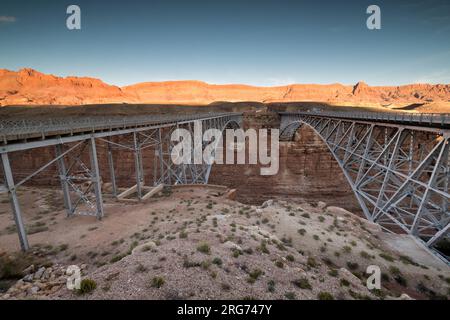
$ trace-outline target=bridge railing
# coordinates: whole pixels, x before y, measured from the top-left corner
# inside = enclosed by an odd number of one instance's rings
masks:
[[[427,125],[450,125],[450,113],[417,113],[395,112],[330,112],[281,112],[280,114],[290,115],[295,114],[332,117],[337,118],[341,118],[376,121],[398,122]]]
[[[0,120],[0,137],[7,138],[9,136],[21,136],[29,134],[39,134],[44,136],[56,132],[91,131],[106,129],[124,128],[137,127],[147,125],[169,123],[227,116],[240,115],[237,113],[204,113],[200,114],[157,115],[131,116],[112,116],[106,117],[102,116],[86,117],[71,117],[36,120]]]

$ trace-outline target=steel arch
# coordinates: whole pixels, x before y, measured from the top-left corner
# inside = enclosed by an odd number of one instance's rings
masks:
[[[449,191],[450,178],[449,131],[445,129],[416,127],[405,124],[395,124],[354,119],[346,119],[322,115],[300,114],[281,114],[280,140],[289,141],[293,139],[297,130],[303,125],[310,127],[323,140],[341,168],[355,195],[367,219],[377,223],[389,231],[402,231],[409,234],[432,250],[440,240],[449,239],[450,232]]]

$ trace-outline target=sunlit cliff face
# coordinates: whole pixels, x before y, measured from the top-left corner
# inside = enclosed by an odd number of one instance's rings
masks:
[[[273,87],[258,87],[242,85],[213,85],[198,81],[145,82],[120,88],[105,83],[98,79],[83,77],[69,77],[63,78],[44,74],[31,69],[22,69],[17,72],[6,70],[0,70],[0,105],[72,105],[114,103],[174,103],[207,104],[217,101],[249,101],[266,102],[319,101],[335,104],[376,105],[381,106],[406,105],[415,103],[450,102],[450,85],[440,85],[418,84],[396,87],[371,87],[362,82],[352,86],[338,84],[324,85],[292,85]]]

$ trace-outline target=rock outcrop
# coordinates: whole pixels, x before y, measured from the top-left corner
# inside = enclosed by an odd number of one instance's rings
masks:
[[[382,106],[386,107],[399,106],[406,106],[414,104],[445,103],[450,104],[450,85],[415,84],[402,86],[384,87],[372,87],[361,81],[354,86],[338,84],[323,85],[309,84],[297,84],[274,87],[259,87],[244,85],[214,85],[199,81],[144,82],[122,88],[107,84],[98,79],[83,77],[60,77],[49,75],[28,68],[15,71],[0,69],[0,106],[13,105],[74,105],[116,103],[164,103],[207,104],[219,101],[293,102],[304,101],[314,101],[340,105]]]

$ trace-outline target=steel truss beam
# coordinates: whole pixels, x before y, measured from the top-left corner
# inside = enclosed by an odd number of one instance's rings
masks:
[[[450,221],[449,202],[450,167],[449,149],[450,130],[439,128],[425,128],[399,124],[393,125],[388,123],[364,121],[353,119],[334,118],[327,115],[293,114],[283,113],[281,117],[280,140],[289,141],[293,139],[298,128],[303,125],[311,127],[322,139],[326,144],[341,168],[351,187],[367,219],[378,223],[383,227],[394,232],[405,232],[418,239],[432,249],[439,241],[450,238],[449,225]]]

